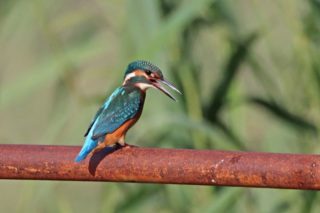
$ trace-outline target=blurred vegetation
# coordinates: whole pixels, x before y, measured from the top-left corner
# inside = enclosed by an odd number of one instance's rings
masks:
[[[149,91],[143,114],[139,122],[128,134],[127,142],[141,146],[239,150],[299,153],[320,153],[319,127],[320,118],[320,4],[318,0],[297,1],[235,1],[225,0],[171,1],[167,0],[105,1],[98,0],[88,1],[43,1],[39,0],[23,1],[0,1],[0,114],[1,118],[0,143],[48,144],[82,145],[84,131],[101,102],[121,82],[126,64],[135,59],[147,59],[159,65],[168,79],[172,80],[184,93],[176,104],[157,91]],[[193,186],[142,184],[90,183],[23,181],[0,181],[1,212],[228,212],[320,212],[320,193],[305,191]]]

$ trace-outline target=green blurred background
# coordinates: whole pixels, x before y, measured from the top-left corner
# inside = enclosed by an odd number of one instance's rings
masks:
[[[128,134],[126,142],[140,146],[238,150],[297,153],[320,153],[319,127],[320,123],[320,0],[295,0],[269,1],[247,0],[235,1],[225,0],[171,1],[167,0],[105,1],[100,0],[8,1],[0,0],[0,115],[1,119],[0,142],[7,144],[49,144],[82,145],[83,135],[92,117],[105,97],[121,83],[126,65],[136,59],[150,60],[161,67],[165,75],[183,91],[184,96],[177,96],[180,101],[176,104],[158,91],[149,91],[143,114],[139,122]],[[320,212],[320,196],[319,192],[288,190],[142,184],[35,181],[0,181],[0,212],[232,212]]]

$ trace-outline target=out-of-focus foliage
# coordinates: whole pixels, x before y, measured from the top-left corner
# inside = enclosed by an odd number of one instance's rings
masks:
[[[160,66],[167,78],[172,80],[183,92],[178,103],[174,103],[158,91],[149,91],[143,114],[139,122],[128,134],[127,142],[142,146],[262,151],[303,153],[320,153],[319,129],[320,125],[320,7],[319,0],[297,1],[243,1],[217,0],[177,1],[164,0],[108,1],[94,0],[90,1],[68,0],[45,1],[37,0],[23,1],[0,1],[0,115],[1,119],[0,138],[1,143],[82,145],[83,134],[92,117],[104,98],[121,83],[125,66],[134,59],[147,59]],[[249,189],[218,187],[136,184],[17,181],[0,181],[1,212],[224,212],[320,212],[320,194],[316,192],[285,190]]]

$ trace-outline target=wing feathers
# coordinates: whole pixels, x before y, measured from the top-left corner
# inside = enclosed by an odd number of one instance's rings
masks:
[[[139,89],[130,90],[125,88],[121,88],[123,89],[113,98],[108,107],[103,110],[98,117],[96,121],[97,123],[93,130],[92,139],[98,139],[103,136],[114,131],[118,128],[124,123],[128,120],[133,118],[139,111],[140,106],[141,102],[141,94]]]
[[[114,98],[115,97],[122,92],[122,88],[120,87],[116,89],[111,95],[104,103],[99,109],[95,115],[85,134],[83,135],[86,137],[90,131],[97,119],[104,110],[107,109],[110,103]]]

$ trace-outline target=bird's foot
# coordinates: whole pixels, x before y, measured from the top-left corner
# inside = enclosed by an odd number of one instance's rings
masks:
[[[126,143],[117,143],[117,145],[121,148],[136,148],[137,146]]]
[[[136,147],[136,146],[128,144],[125,142],[125,136],[122,136],[117,143],[118,144],[119,144],[121,148],[131,148]]]
[[[125,143],[124,147],[129,148],[137,148],[138,146]]]

